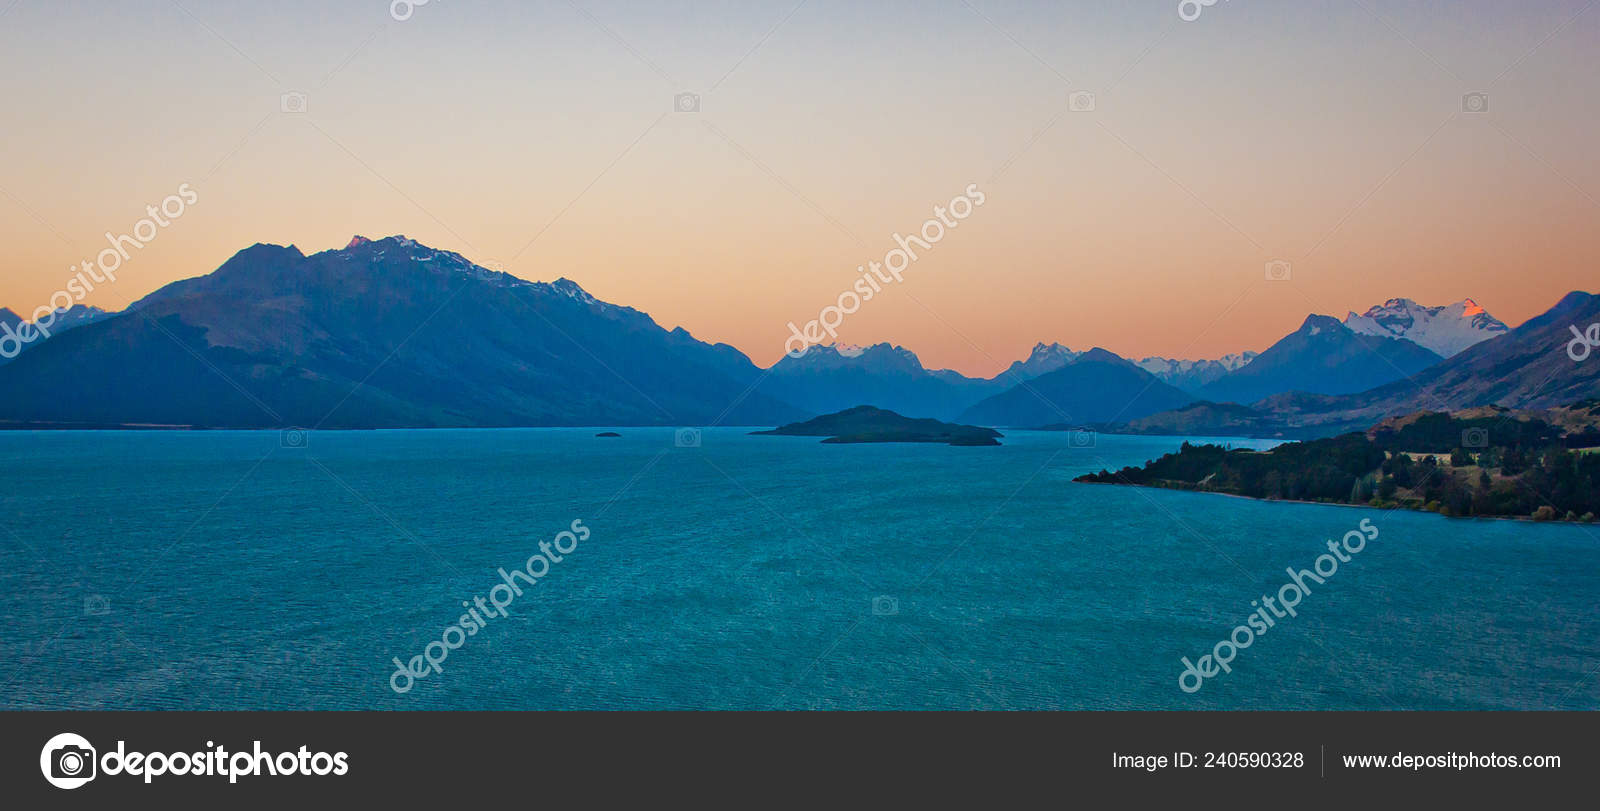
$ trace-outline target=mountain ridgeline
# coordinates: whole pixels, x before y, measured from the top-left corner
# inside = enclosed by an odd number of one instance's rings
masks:
[[[911,350],[885,343],[862,348],[823,344],[762,370],[734,346],[702,342],[682,328],[665,330],[643,312],[598,300],[571,281],[529,282],[399,236],[370,241],[357,236],[346,248],[305,255],[298,248],[259,244],[241,251],[208,275],[171,283],[117,314],[80,306],[59,315],[49,337],[29,341],[9,364],[0,360],[0,427],[391,428],[622,425],[781,425],[865,405],[916,418],[1015,428],[1090,426],[1129,433],[1323,437],[1417,410],[1493,405],[1514,408],[1549,407],[1600,395],[1600,362],[1576,363],[1563,351],[1576,327],[1600,321],[1600,298],[1578,291],[1538,318],[1511,330],[1468,299],[1442,308],[1396,299],[1344,320],[1315,315],[1266,350],[1196,361],[1148,357],[1134,363],[1100,347],[1082,353],[1046,342],[991,379],[926,368]],[[23,317],[0,307],[0,331],[25,329]]]
[[[683,331],[666,331],[641,312],[597,301],[570,280],[536,284],[474,265],[460,256],[394,237],[307,256],[295,248],[259,244],[241,251],[211,275],[169,284],[120,315],[61,334],[24,352],[0,373],[0,421],[49,426],[331,427],[336,428],[628,425],[773,424],[805,416],[799,409],[746,390],[761,373],[743,354],[728,346],[702,343]]]

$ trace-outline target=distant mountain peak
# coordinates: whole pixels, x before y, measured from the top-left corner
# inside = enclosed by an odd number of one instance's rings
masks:
[[[1139,360],[1135,364],[1164,382],[1186,391],[1195,391],[1247,365],[1260,354],[1252,351],[1228,354],[1216,359],[1190,360],[1159,357],[1149,357]]]
[[[1412,375],[1442,360],[1441,355],[1402,336],[1385,331],[1381,334],[1367,334],[1355,331],[1336,318],[1319,314],[1307,315],[1300,328],[1281,339],[1241,368],[1208,384],[1197,392],[1210,401],[1251,404],[1267,397],[1292,391],[1318,395],[1348,394],[1372,388]]]
[[[1336,318],[1331,316],[1319,314],[1309,314],[1297,332],[1309,335],[1318,335],[1325,331],[1342,329],[1344,325]]]
[[[1027,359],[1013,362],[1005,371],[993,378],[995,380],[1003,379],[1012,384],[1035,378],[1062,368],[1077,358],[1080,354],[1057,342],[1048,343],[1038,342],[1032,349]]]
[[[1129,363],[1128,361],[1115,353],[1101,347],[1094,347],[1079,355],[1073,360],[1074,364],[1094,362],[1105,363]]]
[[[1357,333],[1385,337],[1407,339],[1444,357],[1450,357],[1477,343],[1508,332],[1509,327],[1488,313],[1486,309],[1470,298],[1442,306],[1425,306],[1407,298],[1393,298],[1359,315],[1350,311],[1343,323]]]
[[[585,304],[593,304],[598,301],[575,281],[562,277],[549,284],[551,288]]]
[[[779,361],[799,366],[858,366],[884,369],[895,367],[917,372],[926,371],[916,354],[905,347],[883,342],[863,347],[845,343],[817,344],[812,346],[803,354],[798,357],[787,356]]]

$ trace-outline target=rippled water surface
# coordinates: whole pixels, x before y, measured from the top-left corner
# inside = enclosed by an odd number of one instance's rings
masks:
[[[5,484],[0,499],[1,708],[189,709],[984,708],[1007,709],[1531,709],[1600,707],[1600,537],[1598,527],[1486,521],[1071,483],[1082,472],[1133,464],[1176,449],[1180,439],[1101,436],[1093,448],[1070,448],[1067,434],[1012,432],[1001,448],[819,444],[815,439],[747,436],[744,429],[707,429],[700,447],[677,448],[670,429],[617,429],[622,438],[595,439],[595,430],[535,430],[312,433],[305,448],[286,448],[278,432],[0,432]],[[1195,695],[1178,690],[1181,657],[1200,658],[1287,580],[1286,566],[1305,567],[1363,518],[1372,518],[1381,535]],[[481,596],[577,518],[593,533],[533,587],[403,696],[391,690],[392,659],[417,656]]]

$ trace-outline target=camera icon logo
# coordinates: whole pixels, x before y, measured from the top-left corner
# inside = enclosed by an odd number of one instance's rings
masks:
[[[1096,110],[1096,97],[1094,93],[1086,91],[1073,92],[1069,97],[1069,109],[1073,112],[1092,112]]]
[[[897,598],[891,596],[883,595],[873,598],[872,603],[872,613],[877,616],[893,616],[899,614],[899,604]]]
[[[1471,92],[1463,95],[1462,106],[1463,113],[1487,113],[1489,110],[1489,94],[1485,92]]]
[[[84,598],[84,608],[83,612],[84,616],[102,616],[109,615],[111,611],[108,598],[102,595],[97,594],[89,595]]]
[[[1481,428],[1471,428],[1463,430],[1462,435],[1461,444],[1463,448],[1482,449],[1489,447],[1489,435],[1487,429]]]
[[[298,428],[286,428],[281,433],[281,447],[288,449],[305,449],[308,445],[309,437],[309,433],[306,429]]]
[[[1097,438],[1096,432],[1092,430],[1079,428],[1069,431],[1069,447],[1076,448],[1093,448],[1096,446]]]
[[[1274,260],[1265,264],[1265,279],[1268,281],[1289,281],[1292,277],[1292,267],[1290,262],[1283,260]]]
[[[701,98],[698,94],[685,92],[677,94],[674,98],[674,108],[677,112],[684,113],[699,113],[701,110]]]
[[[685,448],[701,447],[702,443],[702,433],[700,429],[690,428],[683,428],[676,430],[674,439],[676,447]]]
[[[280,112],[287,114],[301,114],[307,111],[307,95],[297,91],[292,91],[280,95]]]
[[[75,789],[91,781],[96,777],[97,761],[96,749],[84,738],[74,733],[62,733],[51,738],[42,749],[40,759],[41,771],[46,781],[59,789]]]

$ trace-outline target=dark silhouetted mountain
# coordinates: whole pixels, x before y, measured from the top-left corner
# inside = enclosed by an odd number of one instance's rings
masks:
[[[538,284],[476,266],[456,253],[438,251],[399,236],[305,256],[297,248],[259,244],[238,253],[210,275],[173,283],[140,301],[123,314],[55,336],[0,370],[0,420],[15,423],[102,425],[135,424],[219,427],[446,427],[572,425],[775,425],[805,416],[802,412],[747,388],[761,372],[732,347],[707,345],[680,331],[667,332],[642,312],[598,301],[569,279]]]
[[[884,443],[889,442],[936,443],[964,446],[995,446],[1003,435],[989,428],[952,424],[929,418],[912,419],[890,411],[869,406],[859,406],[802,422],[783,426],[774,430],[753,432],[758,435],[817,436],[830,437],[823,442],[830,444]]]
[[[1291,391],[1315,394],[1346,394],[1364,391],[1415,374],[1443,360],[1439,355],[1405,339],[1358,334],[1330,316],[1310,315],[1298,330],[1282,339],[1246,365],[1200,390],[1205,400],[1250,404],[1267,397]]]
[[[51,327],[52,334],[58,334],[65,331],[100,321],[110,317],[115,314],[97,307],[79,304],[56,312],[55,320]]]
[[[915,354],[905,348],[884,343],[864,348],[817,345],[798,357],[786,355],[771,368],[756,390],[814,414],[827,414],[863,404],[920,417],[948,419],[985,396],[1003,390],[1003,384],[966,377],[950,370],[926,370]]]
[[[1077,357],[1061,368],[986,399],[961,413],[957,421],[981,425],[1032,427],[1055,425],[1085,425],[1125,421],[1184,406],[1197,398],[1160,381],[1148,372],[1107,350],[1095,348]]]
[[[1501,336],[1475,344],[1454,357],[1404,380],[1350,396],[1320,397],[1293,394],[1274,397],[1254,405],[1291,424],[1321,426],[1329,430],[1369,424],[1391,416],[1425,410],[1446,411],[1489,405],[1515,409],[1539,409],[1560,406],[1600,396],[1600,347],[1586,361],[1575,361],[1568,353],[1575,327],[1581,332],[1600,320],[1600,297],[1582,291],[1570,293],[1548,311]]]
[[[60,333],[110,317],[112,314],[97,307],[82,305],[74,305],[66,309],[56,311],[53,318],[46,322],[43,330],[36,328],[24,330],[24,325],[29,323],[7,308],[0,308],[0,335],[12,335],[32,339],[18,346],[8,346],[2,351],[19,353],[38,345]],[[16,358],[0,354],[0,366],[10,362]]]
[[[1574,291],[1547,312],[1496,338],[1482,341],[1452,357],[1404,379],[1356,394],[1334,395],[1293,392],[1275,395],[1254,403],[1247,413],[1226,411],[1169,412],[1153,415],[1128,428],[1134,432],[1163,432],[1166,426],[1182,426],[1189,434],[1316,437],[1363,429],[1387,418],[1422,411],[1452,411],[1487,406],[1515,409],[1549,409],[1600,397],[1600,353],[1579,363],[1569,356],[1568,347],[1574,340],[1573,327],[1582,332],[1600,320],[1600,296]],[[1209,413],[1216,418],[1210,421],[1199,419]]]

